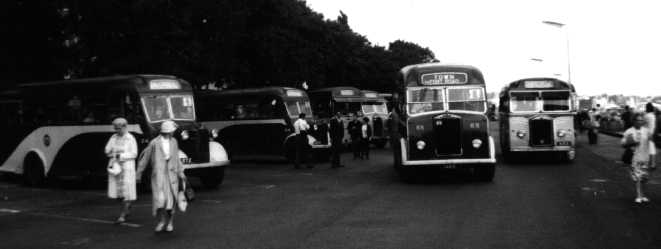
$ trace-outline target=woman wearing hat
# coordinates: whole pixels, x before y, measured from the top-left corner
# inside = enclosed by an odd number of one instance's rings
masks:
[[[120,223],[125,222],[126,217],[128,216],[131,203],[136,200],[136,182],[135,161],[137,154],[137,144],[135,139],[127,130],[127,120],[123,118],[117,118],[113,120],[112,124],[116,133],[112,135],[105,147],[105,154],[109,157],[108,176],[108,194],[109,198],[121,200],[123,204],[118,218],[115,222]]]
[[[184,170],[179,160],[178,154],[179,150],[177,142],[172,135],[177,128],[175,122],[168,120],[163,122],[161,126],[160,135],[153,139],[141,154],[138,164],[137,177],[141,179],[140,177],[148,165],[152,167],[151,180],[153,215],[157,217],[158,222],[155,228],[155,232],[165,231],[170,232],[174,230],[173,223],[174,207],[178,204],[177,196],[179,188],[179,181],[185,180]]]

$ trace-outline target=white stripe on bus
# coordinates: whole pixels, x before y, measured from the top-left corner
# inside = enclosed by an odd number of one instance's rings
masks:
[[[96,133],[103,132],[114,133],[113,125],[81,125],[79,126],[44,126],[36,129],[23,139],[13,152],[0,167],[0,171],[21,174],[23,173],[23,162],[28,153],[33,152],[39,156],[44,166],[44,174],[48,173],[58,152],[64,144],[72,138],[79,135],[89,133]],[[139,134],[143,133],[139,125],[135,124],[127,125],[128,131]],[[50,138],[50,143],[47,147],[44,142],[44,138],[47,134]],[[98,153],[104,153],[102,151]]]
[[[279,124],[286,125],[286,123],[284,119],[270,119],[266,120],[231,120],[215,121],[211,121],[199,122],[202,124],[206,127],[208,128],[221,130],[230,126],[238,125],[261,124]]]

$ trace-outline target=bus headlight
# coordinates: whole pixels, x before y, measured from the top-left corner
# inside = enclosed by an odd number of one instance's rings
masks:
[[[183,140],[187,140],[189,139],[189,135],[188,131],[185,131],[185,130],[181,132],[181,136]]]
[[[522,131],[517,131],[516,136],[522,139],[523,138],[525,137],[526,133]]]
[[[472,141],[472,145],[475,149],[479,149],[477,148],[481,147],[482,143],[482,140],[478,139],[473,139]]]
[[[557,136],[560,137],[564,137],[566,136],[566,132],[564,130],[560,130],[557,132]]]
[[[424,141],[421,140],[417,142],[416,145],[419,150],[423,150],[425,148],[426,144]]]
[[[218,137],[218,130],[216,129],[212,129],[211,132],[212,138],[214,138],[214,139]]]

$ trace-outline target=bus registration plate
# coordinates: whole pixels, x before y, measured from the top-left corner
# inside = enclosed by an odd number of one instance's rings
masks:
[[[192,161],[191,158],[180,158],[181,163],[184,164],[191,164]]]
[[[558,141],[557,143],[556,141],[556,146],[571,146],[572,144],[572,142],[570,141]]]
[[[442,165],[442,168],[445,169],[456,169],[456,164],[446,164]]]

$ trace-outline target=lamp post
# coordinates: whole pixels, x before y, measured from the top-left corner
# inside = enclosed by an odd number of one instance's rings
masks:
[[[566,28],[566,24],[558,22],[545,20],[541,23],[548,25],[558,28],[562,28],[565,27],[566,46],[567,58],[567,80],[570,84],[571,82],[571,72],[570,55],[569,34]]]

